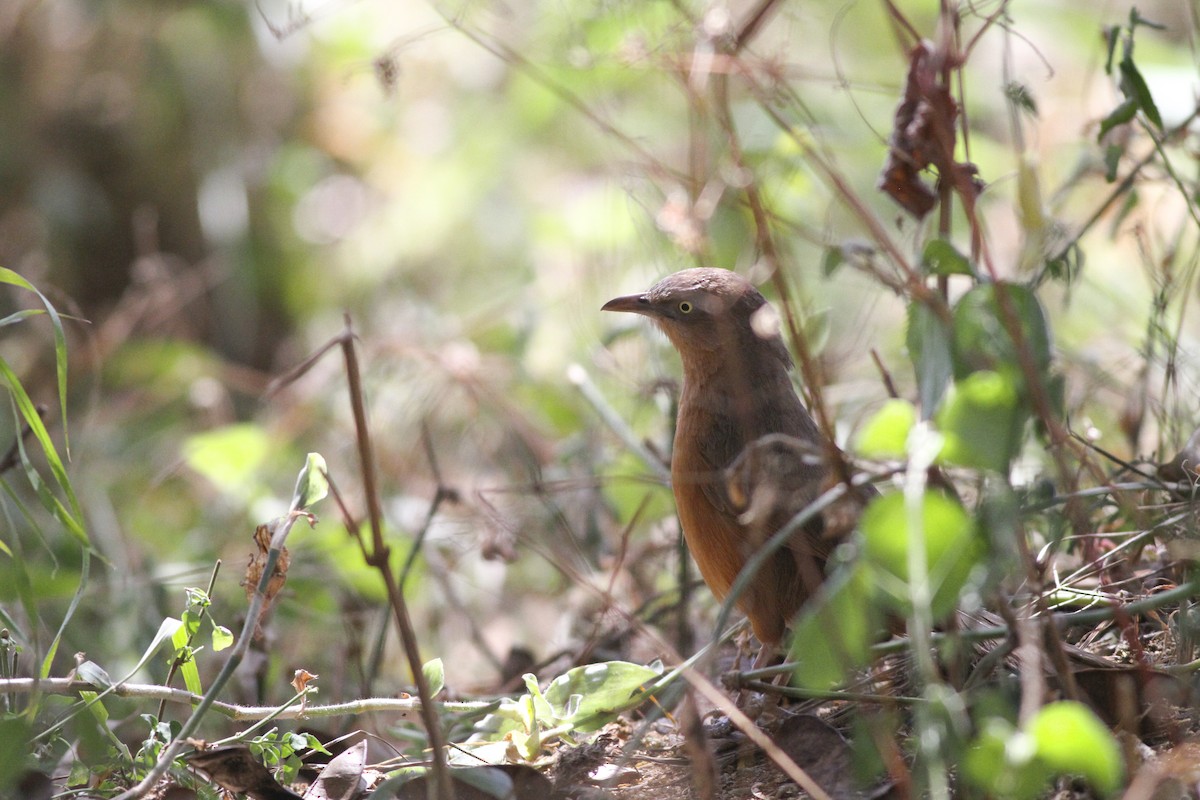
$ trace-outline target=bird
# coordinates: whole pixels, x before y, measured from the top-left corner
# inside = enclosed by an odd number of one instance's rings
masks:
[[[789,373],[794,365],[779,333],[778,317],[763,295],[739,273],[719,268],[693,268],[670,274],[644,292],[615,298],[602,305],[602,311],[635,313],[650,318],[661,329],[680,356],[683,372],[671,460],[671,483],[684,538],[703,579],[718,599],[724,599],[748,559],[795,514],[835,482],[827,463],[828,442],[798,396]],[[819,515],[800,528],[764,564],[735,602],[763,646],[754,664],[761,667],[782,641],[789,623],[823,581],[826,562],[845,532],[830,527]]]

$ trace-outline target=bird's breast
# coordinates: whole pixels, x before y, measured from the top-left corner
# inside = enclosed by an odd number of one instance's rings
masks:
[[[714,463],[711,452],[725,450],[713,439],[722,435],[710,410],[690,401],[686,383],[676,428],[672,460],[672,485],[679,517],[688,546],[706,583],[720,599],[725,596],[744,563],[746,556],[743,552],[744,533],[739,523],[728,511],[714,505],[712,498],[723,490],[721,486],[724,464]]]

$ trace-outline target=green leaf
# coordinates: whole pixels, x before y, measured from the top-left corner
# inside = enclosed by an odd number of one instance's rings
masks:
[[[1020,450],[1027,415],[1013,381],[1007,376],[996,372],[982,371],[971,374],[956,384],[937,415],[936,422],[946,440],[940,458],[950,463],[1007,474],[1012,461]]]
[[[1138,109],[1138,101],[1131,97],[1127,97],[1111,112],[1101,121],[1097,141],[1102,141],[1108,132],[1113,128],[1131,121],[1135,116]]]
[[[981,370],[1005,370],[1021,375],[1017,345],[1009,331],[1008,322],[1015,322],[1022,340],[1039,374],[1044,374],[1050,363],[1050,338],[1045,315],[1035,295],[1025,286],[1002,282],[981,284],[968,291],[956,304],[953,315],[953,361],[955,378],[961,379],[973,372]]]
[[[1063,251],[1048,258],[1045,265],[1045,274],[1053,279],[1062,280],[1069,284],[1073,282],[1075,277],[1079,275],[1084,265],[1084,255],[1082,249],[1074,242]],[[1131,192],[1135,197],[1137,192]]]
[[[1103,159],[1105,166],[1105,181],[1112,184],[1116,179],[1118,172],[1120,160],[1125,152],[1124,144],[1112,143],[1105,147]]]
[[[70,450],[68,427],[67,400],[68,355],[66,348],[66,340],[60,316],[55,308],[39,290],[18,274],[9,269],[0,267],[0,282],[18,286],[36,294],[44,307],[51,321],[54,333],[55,345],[56,373],[65,450],[69,458]],[[71,506],[78,517],[82,517],[76,503]]]
[[[184,443],[183,454],[188,465],[228,494],[244,498],[252,495],[257,484],[255,480],[259,468],[265,461],[272,448],[271,440],[261,426],[249,423],[239,423],[193,435]]]
[[[7,791],[27,769],[26,758],[31,751],[32,733],[28,724],[22,717],[0,718],[0,741],[7,742],[6,746],[0,748],[0,791],[7,796]]]
[[[436,697],[441,692],[445,685],[445,680],[444,665],[441,658],[435,658],[423,664],[422,669],[429,691],[430,698]]]
[[[298,477],[293,497],[292,508],[296,510],[303,510],[307,509],[327,496],[329,488],[326,463],[323,457],[318,453],[308,453],[306,462]]]
[[[540,717],[536,709],[537,704],[533,696],[528,694],[520,697],[517,702],[524,724],[524,729],[511,732],[508,737],[523,759],[532,760],[536,757],[540,749],[541,735]]]
[[[527,711],[522,707],[522,718],[528,730],[535,725],[537,718],[548,720],[557,719],[554,710],[547,701],[538,684],[537,677],[531,673],[526,673],[522,677],[528,691],[526,696],[529,700],[529,707]]]
[[[622,661],[614,661],[577,667],[554,679],[545,691],[545,698],[559,719],[573,723],[575,729],[584,732],[597,730],[630,705],[632,697],[643,685],[659,677],[660,672],[650,667]]]
[[[822,261],[822,275],[827,278],[832,276],[845,262],[843,251],[840,246],[826,248]]]
[[[0,319],[0,327],[6,327],[20,322],[31,317],[39,316],[45,313],[42,309],[25,309],[13,313]]]
[[[213,624],[212,645],[214,652],[219,652],[231,646],[234,642],[234,637],[231,631],[224,626]]]
[[[924,303],[914,301],[909,304],[907,316],[906,344],[913,362],[917,380],[921,415],[924,420],[931,417],[952,377],[953,365],[950,328],[936,312]]]
[[[1123,761],[1120,748],[1113,734],[1089,708],[1079,702],[1059,701],[1048,705],[1041,709],[1028,727],[1035,744],[1036,757],[1055,774],[1084,776],[1095,788],[1106,794],[1112,794],[1119,788],[1123,778]]]
[[[968,781],[992,796],[1017,800],[1032,800],[1043,794],[1051,776],[1043,766],[1034,760],[1034,745],[1029,736],[1001,718],[991,718],[985,722],[980,733],[965,753],[963,761],[963,772]]]
[[[1129,54],[1120,62],[1121,80],[1121,86],[1127,97],[1133,99],[1152,124],[1161,131],[1163,127],[1162,119],[1148,87],[1143,77]]]
[[[935,238],[927,242],[922,253],[922,266],[926,274],[949,276],[954,274],[969,275],[975,274],[968,258],[946,240]]]
[[[90,572],[90,550],[84,548],[80,565],[79,581],[66,613],[62,617],[59,627],[42,660],[40,667],[40,677],[48,677],[58,649],[63,639],[64,634],[68,625],[73,618],[86,589]],[[23,602],[25,593],[23,591]]]
[[[110,745],[126,759],[131,757],[128,747],[121,740],[109,724],[110,714],[103,702],[100,693],[86,690],[81,690],[78,695],[85,703],[85,707],[96,723],[97,730],[102,733]]]
[[[194,655],[187,652],[195,628],[186,621],[189,616],[198,626],[198,619],[192,614],[185,613],[184,618],[172,633],[171,640],[172,645],[175,649],[175,658],[179,660],[178,665],[188,691],[198,695],[203,694],[203,689]]]
[[[0,358],[0,377],[7,384],[20,417],[30,429],[41,448],[55,481],[66,497],[70,507],[64,506],[45,483],[29,459],[24,446],[24,438],[19,435],[16,439],[26,476],[35,490],[44,508],[63,524],[70,534],[83,546],[90,547],[90,541],[83,524],[83,515],[63,464],[51,437],[27,392],[6,361]]]
[[[1016,107],[1024,111],[1034,118],[1038,117],[1038,109],[1035,101],[1028,87],[1021,83],[1013,81],[1006,84],[1004,88],[1005,94],[1009,101]]]
[[[874,499],[862,515],[861,526],[864,536],[864,555],[867,563],[877,570],[880,586],[887,590],[884,596],[894,608],[907,612],[910,603],[909,572],[909,550],[917,534],[923,535],[927,578],[930,582],[931,607],[936,618],[941,619],[953,610],[982,549],[971,518],[956,500],[936,492],[925,492],[921,498],[919,530],[913,528],[904,493],[892,492]]]
[[[789,648],[789,659],[797,664],[791,678],[793,684],[811,689],[824,690],[843,684],[846,674],[869,663],[871,645],[877,640],[881,616],[869,570],[860,565],[824,582],[815,598],[804,606],[793,627],[794,631]]]
[[[900,399],[890,399],[869,419],[859,432],[856,441],[856,451],[864,457],[881,459],[892,458],[904,458],[907,452],[907,442],[910,431],[917,421],[917,410],[910,402]]]

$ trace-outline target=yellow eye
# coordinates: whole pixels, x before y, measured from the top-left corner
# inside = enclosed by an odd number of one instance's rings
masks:
[[[692,310],[693,306],[690,302],[686,301],[682,301],[679,305],[679,309],[681,313],[685,314],[689,314]]]

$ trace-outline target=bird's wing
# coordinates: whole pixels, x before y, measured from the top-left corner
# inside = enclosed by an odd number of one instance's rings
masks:
[[[731,415],[718,412],[710,417],[706,428],[697,440],[697,454],[705,475],[696,476],[705,496],[714,509],[735,520],[745,510],[744,506],[733,498],[728,490],[728,469],[740,455],[734,443],[741,439],[738,422]]]

